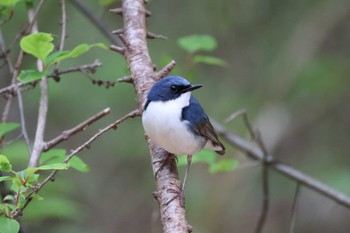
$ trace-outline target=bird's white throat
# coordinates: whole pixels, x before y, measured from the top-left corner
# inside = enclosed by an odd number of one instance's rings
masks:
[[[146,133],[154,143],[171,153],[176,154],[186,154],[191,155],[196,153],[204,147],[206,140],[200,137],[196,137],[189,129],[187,126],[188,122],[181,120],[182,110],[185,106],[186,108],[189,104],[191,93],[187,92],[175,99],[167,101],[151,101],[143,114],[142,119],[143,125]]]

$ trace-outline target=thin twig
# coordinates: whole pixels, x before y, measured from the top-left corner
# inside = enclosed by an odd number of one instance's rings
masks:
[[[294,233],[295,231],[296,216],[297,208],[297,203],[300,191],[300,185],[298,181],[297,184],[294,196],[292,205],[291,220],[290,224],[289,233]]]
[[[26,128],[26,124],[24,110],[22,94],[20,89],[17,89],[16,91],[17,95],[18,105],[20,114],[21,126],[21,131],[23,136],[25,140],[28,153],[28,155],[30,155],[32,151],[30,142],[28,134]]]
[[[122,44],[111,32],[110,28],[102,21],[98,18],[96,16],[95,12],[89,9],[82,1],[78,0],[70,0],[71,3],[81,12],[86,16],[86,18],[90,20],[96,27],[98,29],[114,44],[121,46]]]
[[[268,155],[267,161],[269,164],[269,166],[282,174],[292,179],[322,195],[332,200],[345,207],[350,208],[350,198],[343,194],[316,180],[305,174],[275,159],[270,155]],[[232,145],[238,149],[244,152],[250,157],[255,160],[263,160],[264,153],[262,149],[248,141],[233,133],[226,130],[225,128],[214,121],[211,121],[215,129],[218,133]]]
[[[61,35],[60,40],[59,51],[62,51],[64,49],[64,45],[66,37],[66,24],[67,20],[66,13],[65,0],[60,0],[61,8]]]
[[[15,87],[17,86],[16,85],[14,77],[11,82],[13,83],[15,91],[17,95],[18,106],[20,115],[21,127],[21,131],[26,143],[28,153],[29,156],[31,152],[31,147],[30,142],[26,128],[25,116],[24,114],[23,101],[22,97],[21,92],[22,91]],[[14,68],[11,60],[5,51],[6,51],[6,47],[3,39],[2,32],[0,29],[0,46],[1,50],[5,57],[5,60],[8,66],[10,72],[13,76],[16,72]],[[8,95],[2,117],[2,122],[6,122],[11,103],[12,95]]]
[[[147,34],[147,38],[150,39],[169,39],[167,37],[162,35],[153,33],[148,31]]]
[[[157,79],[159,79],[159,80],[163,78],[169,74],[174,68],[176,64],[177,63],[173,60],[171,61],[159,71],[157,73]]]
[[[31,154],[28,166],[31,167],[36,167],[39,162],[40,156],[42,152],[44,144],[44,135],[46,124],[47,115],[48,109],[48,81],[45,75],[40,82],[40,97],[38,114],[38,118],[37,125],[32,153]],[[27,11],[28,13],[29,22],[33,22],[31,33],[38,33],[38,27],[35,18],[37,14],[32,7],[29,7]],[[41,60],[37,60],[37,65],[38,71],[43,71],[43,64]]]
[[[61,75],[74,72],[80,72],[87,71],[91,73],[94,73],[98,67],[99,67],[102,65],[100,61],[97,58],[93,63],[89,64],[87,64],[75,67],[71,67],[60,71],[58,70],[56,70],[46,76],[49,78],[55,78],[60,76]],[[32,83],[23,83],[22,82],[18,83],[12,84],[4,88],[0,89],[0,94],[9,93],[11,96],[16,89],[17,88],[21,88],[25,86],[32,85]]]
[[[4,56],[4,60],[11,74],[13,74],[14,70],[11,59],[10,59],[6,50],[6,48],[5,41],[3,37],[2,31],[0,28],[0,51],[3,56]],[[8,114],[10,109],[12,96],[10,94],[7,98],[3,112],[2,111],[2,116],[1,120],[2,122],[6,122],[8,117]]]
[[[130,118],[133,118],[141,115],[141,112],[137,109],[133,111],[132,111],[108,126],[100,130],[94,135],[78,147],[70,152],[67,156],[63,163],[68,163],[73,156],[80,152],[85,148],[90,148],[91,143],[108,131],[112,129],[117,129],[117,126],[126,120]],[[32,187],[32,191],[26,196],[24,206],[21,208],[16,209],[11,216],[11,218],[16,219],[21,216],[24,210],[32,200],[32,196],[37,193],[50,181],[52,181],[59,170],[53,170],[42,182],[37,184]]]
[[[133,83],[133,80],[131,76],[125,76],[117,80],[118,82]]]
[[[259,219],[255,232],[258,233],[262,232],[263,228],[265,224],[269,208],[270,197],[269,192],[269,164],[267,161],[268,152],[267,151],[265,145],[262,140],[259,130],[257,133],[259,135],[252,135],[256,138],[260,148],[264,153],[262,164],[262,183],[263,199],[263,203],[260,216]],[[247,117],[246,115],[248,114],[244,114],[245,118],[247,122],[248,124],[249,122]]]
[[[242,109],[238,111],[233,113],[227,118],[225,119],[224,123],[228,123],[234,120],[243,114],[247,113],[246,112],[246,109]]]
[[[43,149],[43,151],[46,151],[52,148],[63,141],[66,140],[77,133],[84,130],[90,125],[110,113],[110,108],[107,108],[102,111],[96,114],[83,122],[68,130],[63,131],[62,133],[53,139],[45,143],[45,145]]]
[[[61,27],[61,34],[60,38],[59,51],[63,51],[64,47],[64,45],[66,37],[66,24],[67,20],[66,13],[65,0],[60,0],[61,8],[61,23],[60,21]],[[57,70],[59,66],[60,62],[57,62],[55,65],[55,70]]]
[[[262,232],[263,228],[265,224],[269,208],[270,197],[269,194],[269,169],[268,156],[268,152],[264,143],[262,139],[261,134],[259,131],[255,131],[252,126],[248,118],[247,111],[244,109],[232,114],[229,118],[227,118],[225,122],[228,122],[233,120],[237,117],[242,115],[243,116],[243,120],[246,127],[252,140],[257,143],[257,144],[262,151],[263,152],[262,167],[262,184],[263,202],[261,212],[255,232],[258,233]]]

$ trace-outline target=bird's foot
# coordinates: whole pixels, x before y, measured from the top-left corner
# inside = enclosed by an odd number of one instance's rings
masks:
[[[176,194],[164,205],[167,205],[178,198],[179,198],[180,206],[183,208],[185,208],[185,201],[184,190],[181,189],[180,191],[172,189],[168,189],[168,192]]]
[[[161,163],[160,167],[158,169],[155,173],[155,178],[157,178],[158,173],[164,168],[168,161],[170,161],[171,158],[175,158],[175,159],[177,163],[178,159],[174,154],[168,153],[165,159],[152,162],[154,163],[152,164]]]

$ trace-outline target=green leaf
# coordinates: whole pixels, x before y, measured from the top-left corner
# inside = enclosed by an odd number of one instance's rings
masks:
[[[211,164],[215,163],[217,156],[214,151],[207,150],[203,150],[192,156],[192,163],[205,163],[210,165]],[[178,156],[178,166],[187,165],[187,156]]]
[[[238,161],[234,159],[230,159],[228,160],[223,159],[221,160],[220,160],[216,163],[212,164],[209,168],[209,172],[211,173],[226,172],[230,172],[234,170],[237,166],[238,165]]]
[[[48,56],[46,60],[45,59],[45,64],[50,65],[63,60],[70,58],[74,58],[79,56],[85,53],[94,47],[99,47],[104,49],[108,49],[107,48],[103,43],[98,43],[90,45],[84,43],[77,46],[72,50],[70,51],[60,51],[54,52]]]
[[[48,55],[45,61],[45,64],[49,66],[50,65],[62,60],[67,59],[65,58],[69,58],[69,53],[72,51],[55,51]]]
[[[12,187],[14,191],[18,192],[18,188],[22,188],[22,186],[26,186],[35,184],[37,182],[39,175],[34,173],[38,170],[36,167],[32,167],[34,168],[28,168],[24,170],[18,172],[14,172],[16,175],[17,176],[13,178],[13,182],[14,186]],[[24,182],[25,184],[22,183]]]
[[[43,153],[42,154],[40,158],[40,165],[50,164],[55,163],[63,163],[63,162],[67,155],[66,152],[66,150],[62,149],[52,149],[48,151]]]
[[[0,232],[3,233],[18,233],[20,228],[20,225],[16,220],[4,217],[5,216],[1,216],[0,219]]]
[[[15,199],[13,195],[6,195],[3,200],[4,201],[13,201]]]
[[[219,58],[211,56],[209,56],[197,55],[193,57],[193,61],[196,63],[202,63],[212,65],[216,65],[224,67],[227,67],[228,65],[229,64],[225,61]]]
[[[39,195],[34,193],[34,194],[31,196],[35,199],[40,201],[45,199],[43,197]]]
[[[88,165],[80,158],[76,156],[74,156],[74,158],[73,156],[69,162],[70,167],[71,167],[81,172],[88,172],[90,169]]]
[[[5,172],[11,172],[12,170],[12,166],[10,162],[6,156],[4,155],[0,155],[0,170],[4,171]]]
[[[17,123],[1,123],[0,126],[0,137],[1,137],[10,132],[16,129],[21,125]]]
[[[5,181],[12,180],[13,178],[14,177],[6,176],[1,176],[0,178],[0,182]]]
[[[44,153],[43,153],[40,159],[40,164],[44,164],[63,163],[67,156],[65,149],[53,149],[49,151]],[[87,172],[89,171],[89,167],[88,166],[83,160],[76,156],[72,157],[68,164],[68,166],[73,168],[81,172]]]
[[[49,164],[38,167],[36,168],[39,170],[65,170],[69,168],[69,165],[64,163],[52,163],[54,164]]]
[[[20,42],[21,49],[25,52],[30,54],[44,62],[47,56],[52,52],[54,48],[54,44],[52,43],[53,39],[52,35],[47,33],[42,33],[38,32],[40,33],[36,33],[23,37]]]
[[[5,6],[10,7],[8,6],[13,6],[21,0],[0,0],[0,4],[1,6]]]
[[[190,53],[194,53],[198,51],[205,51],[209,52],[214,50],[217,46],[217,44],[216,39],[209,35],[190,35],[192,36],[188,36],[180,38],[179,38],[177,42],[180,47]]]
[[[39,80],[49,73],[49,70],[45,70],[40,72],[41,71],[35,70],[22,70],[20,74],[17,79],[23,83],[26,83],[34,81]]]
[[[99,4],[104,7],[108,6],[114,3],[116,1],[114,0],[99,0]]]

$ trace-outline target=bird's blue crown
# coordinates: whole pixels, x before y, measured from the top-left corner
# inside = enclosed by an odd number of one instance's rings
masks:
[[[185,90],[191,86],[191,83],[187,80],[181,77],[177,76],[168,76],[155,83],[155,84],[151,89],[147,97],[148,101],[166,101],[175,99],[179,97],[183,92]]]

